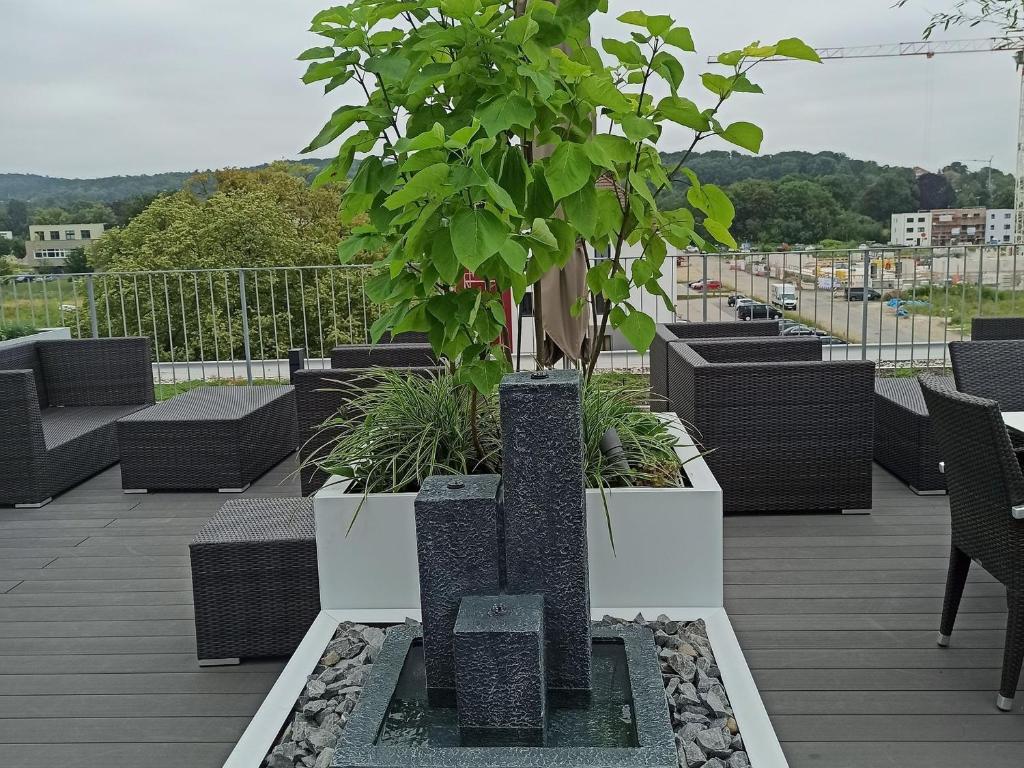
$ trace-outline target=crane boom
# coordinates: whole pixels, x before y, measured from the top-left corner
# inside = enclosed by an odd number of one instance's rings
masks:
[[[932,57],[939,54],[997,52],[1014,52],[1017,65],[1021,72],[1021,90],[1018,105],[1018,133],[1015,186],[1014,217],[1014,244],[1024,244],[1024,35],[1009,35],[1000,37],[952,40],[903,42],[877,45],[819,48],[815,50],[822,60],[916,56]],[[774,57],[763,60],[769,62],[790,60],[782,57]],[[717,57],[708,57],[707,64],[719,63]]]

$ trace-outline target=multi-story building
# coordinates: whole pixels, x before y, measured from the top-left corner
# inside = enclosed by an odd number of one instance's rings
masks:
[[[0,231],[0,239],[9,240],[14,240],[14,235],[12,231]]]
[[[1010,209],[988,209],[986,217],[986,223],[985,242],[991,244],[1004,244],[1013,243],[1015,234],[1014,221],[1014,211]]]
[[[930,212],[922,211],[921,212],[901,213],[893,214],[891,218],[891,232],[890,243],[895,245],[910,246],[914,247],[931,245],[932,218]]]
[[[26,242],[26,254],[22,264],[31,268],[48,267],[64,267],[72,251],[88,246],[103,234],[106,225],[98,223],[89,224],[70,224],[30,225],[29,230],[29,238]]]
[[[964,208],[960,209],[943,209],[892,214],[891,221],[890,244],[905,246],[923,246],[978,245],[989,243],[1012,243],[1014,238],[1014,224],[1013,211],[1005,209]]]
[[[931,245],[936,246],[975,244],[981,244],[985,243],[986,209],[982,208],[966,208],[964,209],[943,209],[931,211],[932,222]]]

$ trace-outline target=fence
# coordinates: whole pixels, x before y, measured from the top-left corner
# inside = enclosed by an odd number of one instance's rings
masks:
[[[46,327],[68,327],[74,337],[136,335],[149,337],[159,381],[170,382],[224,378],[287,378],[287,349],[304,346],[313,364],[327,366],[332,346],[368,342],[370,327],[381,311],[366,299],[366,286],[375,266],[334,266],[159,271],[0,277],[0,322]],[[674,314],[649,295],[632,297],[633,304],[662,321],[737,320],[729,295],[738,294],[767,305],[790,286],[797,309],[777,308],[790,324],[804,324],[829,336],[825,357],[871,359],[885,366],[945,366],[948,361],[947,341],[969,338],[972,317],[1024,314],[1024,254],[1016,246],[953,246],[945,248],[903,248],[892,246],[852,250],[761,253],[684,254],[677,257],[674,275],[669,268],[663,286],[676,297]],[[631,350],[625,340],[612,333],[605,342],[602,368],[646,369],[648,357]],[[512,313],[523,365],[532,367],[533,319]]]
[[[761,253],[686,254],[677,259],[678,287],[677,315],[680,320],[728,320],[737,316],[727,297],[735,293],[776,307],[788,321],[806,325],[827,335],[826,357],[874,360],[884,366],[901,367],[947,366],[948,358],[947,342],[969,338],[972,318],[1024,314],[1024,251],[1013,245],[971,246],[926,247],[872,246],[852,250]],[[785,309],[781,299],[788,291],[797,304],[795,309]],[[690,286],[700,280],[710,289]]]
[[[68,327],[73,337],[145,336],[150,339],[158,380],[165,382],[227,378],[287,378],[287,350],[303,346],[312,360],[326,367],[332,346],[367,342],[370,327],[380,312],[366,299],[366,284],[372,275],[372,266],[328,266],[319,267],[182,270],[9,277],[0,280],[0,320],[39,327]]]

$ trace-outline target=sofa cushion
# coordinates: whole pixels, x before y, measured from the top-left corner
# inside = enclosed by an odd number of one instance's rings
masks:
[[[49,404],[45,379],[43,373],[43,367],[35,342],[26,342],[22,344],[17,344],[0,349],[0,370],[32,370],[34,375],[37,396],[40,409],[47,408]]]
[[[98,430],[111,428],[116,436],[116,420],[139,410],[140,406],[91,406],[89,407],[74,407],[48,408],[41,411],[42,426],[47,450],[52,450],[66,445]]]

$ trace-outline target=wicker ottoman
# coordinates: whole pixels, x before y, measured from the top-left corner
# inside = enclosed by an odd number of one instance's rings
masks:
[[[223,492],[242,492],[254,480],[296,450],[298,442],[295,396],[293,386],[199,387],[119,420],[118,427],[122,481],[124,492],[141,492],[158,489],[217,489]]]
[[[286,656],[292,654],[320,611],[319,589],[312,500],[288,498],[251,498],[228,501],[190,543],[197,654],[200,666],[236,663],[243,658]]]
[[[875,382],[875,427],[874,460],[907,483],[912,491],[920,495],[945,494],[945,480],[939,469],[938,446],[933,436],[928,411],[918,381],[912,378],[878,378]],[[948,386],[954,386],[951,377]]]

